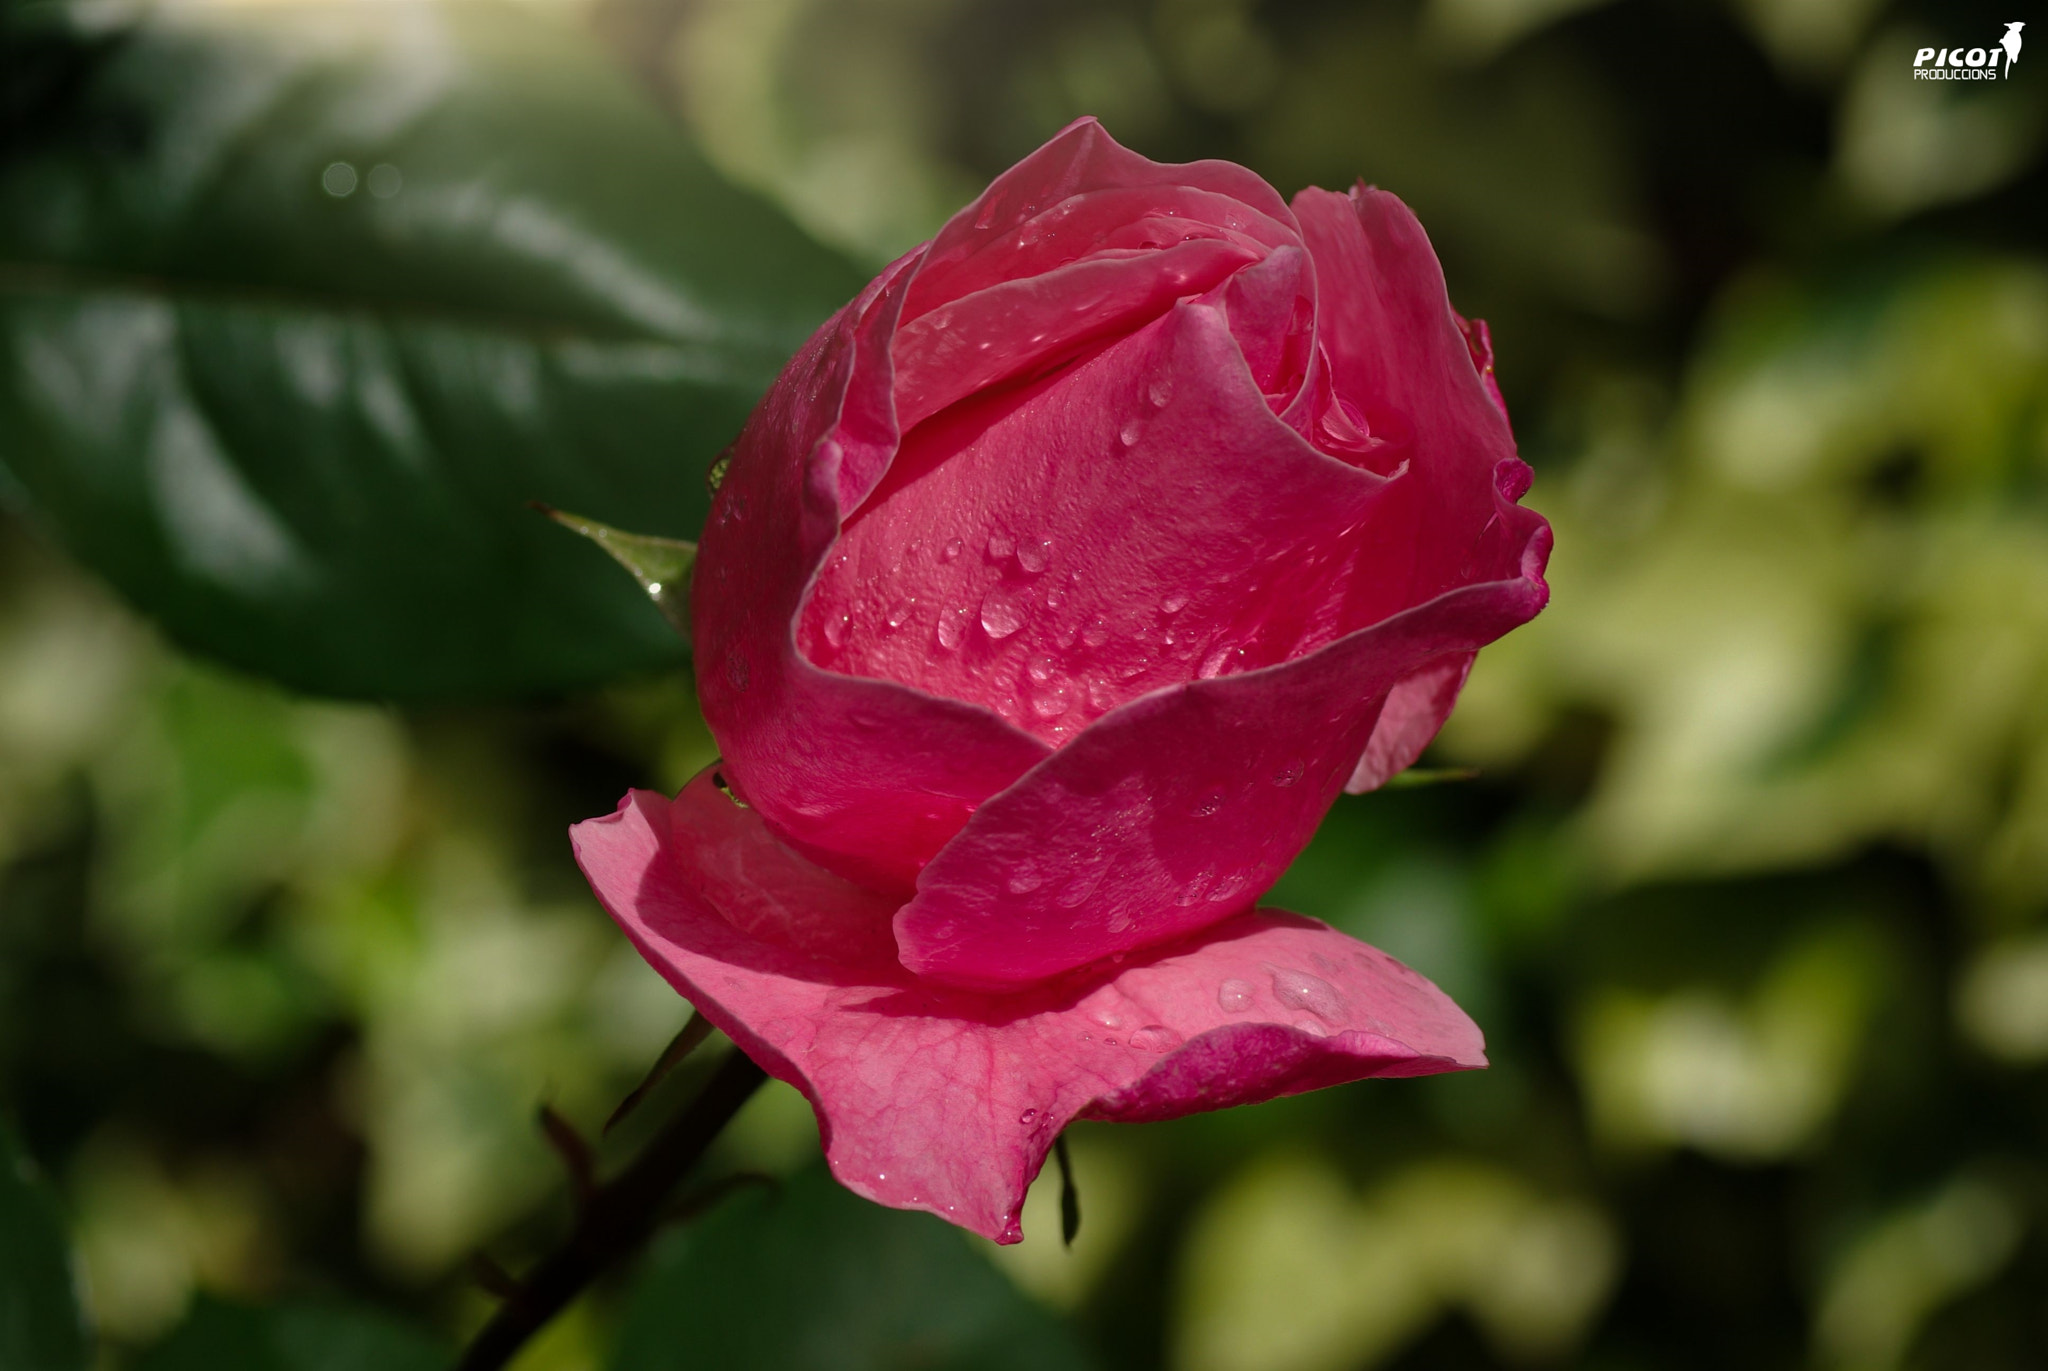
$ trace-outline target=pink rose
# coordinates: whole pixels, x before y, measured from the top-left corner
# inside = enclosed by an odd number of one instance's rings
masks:
[[[929,1210],[999,1241],[1015,1241],[1023,1191],[1069,1119],[1160,1119],[1378,1075],[1412,1075],[1484,1065],[1480,1032],[1435,986],[1390,958],[1311,919],[1252,907],[1305,844],[1340,789],[1369,790],[1414,761],[1448,713],[1477,649],[1542,608],[1549,525],[1515,503],[1528,484],[1493,378],[1486,330],[1454,314],[1429,241],[1401,201],[1379,190],[1304,191],[1289,205],[1255,174],[1225,162],[1155,165],[1082,119],[1022,162],[820,329],[771,389],[738,442],[701,545],[692,602],[701,702],[725,760],[671,802],[643,791],[574,831],[578,857],[603,902],[653,964],[758,1063],[811,1098],[838,1179],[881,1203]]]

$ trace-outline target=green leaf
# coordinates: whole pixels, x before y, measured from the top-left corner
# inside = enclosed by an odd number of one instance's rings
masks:
[[[542,506],[542,510],[559,524],[593,541],[634,577],[686,644],[691,640],[688,612],[688,585],[697,550],[694,542],[626,532],[587,518]]]
[[[81,1371],[88,1363],[87,1346],[64,1230],[56,1205],[12,1134],[0,1127],[0,1367],[8,1371]]]
[[[531,501],[675,538],[695,536],[708,505],[705,473],[791,352],[863,279],[764,202],[720,180],[660,113],[576,31],[527,4],[193,4],[145,8],[130,27],[101,32],[77,16],[115,11],[8,6],[0,50],[9,116],[0,145],[0,496],[21,505],[184,644],[314,692],[375,697],[509,696],[560,690],[683,659],[671,627],[602,557],[532,516]]]
[[[186,1320],[169,1337],[135,1362],[135,1371],[333,1371],[442,1371],[454,1360],[451,1353],[406,1324],[378,1311],[333,1303],[298,1301],[270,1307],[246,1307],[202,1296]]]
[[[657,1248],[631,1297],[610,1371],[681,1371],[704,1366],[739,1371],[1074,1371],[1090,1364],[1062,1324],[1025,1298],[971,1247],[974,1240],[930,1215],[886,1209],[854,1196],[814,1166],[774,1193],[745,1191],[692,1228],[675,1232]]]
[[[1399,789],[1416,788],[1474,780],[1481,774],[1475,768],[1409,768],[1390,777],[1383,785],[1382,789]]]

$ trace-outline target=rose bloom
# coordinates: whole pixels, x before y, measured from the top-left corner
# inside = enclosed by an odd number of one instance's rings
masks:
[[[1019,164],[824,325],[775,382],[736,444],[701,545],[691,600],[701,705],[724,759],[672,801],[643,790],[573,831],[578,859],[603,903],[653,965],[757,1063],[811,1099],[834,1175],[874,1201],[930,1211],[1000,1242],[1017,1241],[1024,1190],[1070,1119],[1157,1120],[1365,1078],[1482,1067],[1481,1033],[1437,987],[1390,957],[1307,917],[1255,908],[1341,790],[1367,791],[1414,761],[1448,714],[1477,650],[1542,608],[1549,525],[1515,503],[1528,484],[1493,377],[1486,330],[1456,315],[1423,229],[1392,194],[1305,189],[1289,204],[1254,173],[1226,162],[1156,165],[1082,119]]]

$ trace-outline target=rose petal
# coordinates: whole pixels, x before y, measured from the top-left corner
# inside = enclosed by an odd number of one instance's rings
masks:
[[[1480,1032],[1440,990],[1396,961],[1317,922],[1274,911],[1247,911],[1192,942],[1003,998],[921,984],[892,962],[874,938],[887,906],[779,846],[757,816],[718,793],[707,772],[673,801],[637,790],[612,814],[572,829],[578,859],[602,902],[643,953],[681,993],[765,1069],[803,1091],[816,1108],[828,1164],[844,1185],[883,1204],[926,1210],[1002,1243],[1019,1240],[1023,1194],[1061,1128],[1074,1118],[1160,1119],[1376,1076],[1416,1075],[1485,1065]]]
[[[1190,304],[1040,385],[959,407],[913,433],[892,469],[848,527],[806,606],[799,644],[820,667],[901,682],[934,695],[978,702],[1053,743],[1126,701],[1195,677],[1261,666],[1309,651],[1341,633],[1356,579],[1376,577],[1382,479],[1320,455],[1274,417],[1248,370],[1220,306]]]
[[[1385,694],[1427,662],[1469,652],[1534,616],[1546,598],[1543,583],[1534,577],[1465,587],[1339,641],[1303,659],[1244,675],[1194,682],[1145,697],[1105,717],[981,807],[920,875],[917,895],[896,914],[896,935],[903,964],[928,979],[984,987],[1013,986],[1200,928],[1256,901],[1299,852],[1365,752]]]
[[[897,262],[807,343],[775,383],[740,438],[704,534],[691,600],[700,702],[730,763],[730,778],[774,830],[833,869],[876,887],[908,892],[920,867],[983,798],[1004,787],[1045,754],[1047,746],[976,706],[817,668],[797,652],[793,628],[813,570],[837,536],[841,514],[863,499],[896,451],[887,345],[914,258]]]
[[[1080,118],[998,178],[975,201],[953,217],[934,238],[904,313],[911,320],[943,303],[1016,277],[1015,252],[1020,240],[1031,236],[1034,220],[1040,229],[1053,227],[1039,217],[1100,192],[1139,189],[1164,198],[1144,207],[1162,212],[1186,208],[1206,223],[1246,238],[1275,245],[1295,240],[1293,212],[1260,176],[1234,163],[1210,160],[1181,164],[1158,164],[1117,144],[1094,118]],[[1064,243],[1046,244],[1046,265],[1071,258]],[[1092,239],[1076,230],[1073,257]],[[1103,204],[1128,213],[1128,201],[1104,200]]]

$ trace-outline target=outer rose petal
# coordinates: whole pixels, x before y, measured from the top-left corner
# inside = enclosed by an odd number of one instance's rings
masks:
[[[1247,911],[1191,940],[1109,968],[999,997],[937,987],[915,980],[889,957],[886,902],[817,868],[778,843],[756,815],[720,795],[706,772],[673,801],[635,790],[614,814],[574,826],[576,856],[601,900],[653,966],[766,1070],[802,1090],[816,1108],[828,1163],[843,1185],[882,1204],[929,1211],[1001,1243],[1018,1241],[1023,1194],[1061,1128],[1076,1117],[1143,1121],[1261,1100],[1371,1076],[1418,1075],[1485,1065],[1481,1036],[1469,1019],[1427,980],[1382,953],[1311,920],[1273,911]]]
[[[781,374],[742,435],[704,535],[691,597],[700,700],[744,793],[778,832],[843,873],[875,886],[908,892],[920,866],[986,795],[1003,788],[1046,753],[1047,746],[974,705],[819,669],[797,652],[794,633],[799,606],[817,564],[838,534],[841,514],[858,504],[886,468],[896,449],[887,349],[912,259],[896,263],[814,336]]]

